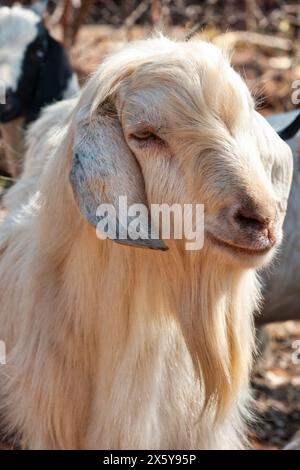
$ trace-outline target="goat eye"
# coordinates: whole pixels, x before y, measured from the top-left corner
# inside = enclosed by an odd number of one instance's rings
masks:
[[[142,131],[137,131],[130,134],[129,137],[134,142],[141,147],[146,147],[153,144],[159,145],[163,145],[163,140],[156,134],[151,131],[147,130],[140,130]]]
[[[158,138],[156,135],[149,131],[145,130],[144,131],[140,131],[138,132],[132,133],[130,137],[131,137],[137,140],[145,140]]]

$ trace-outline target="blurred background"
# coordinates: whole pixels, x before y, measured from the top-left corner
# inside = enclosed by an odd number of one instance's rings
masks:
[[[106,55],[121,48],[126,42],[151,35],[155,30],[162,31],[172,37],[182,39],[195,35],[231,49],[233,65],[245,79],[256,100],[258,109],[263,115],[290,110],[298,106],[291,102],[292,82],[300,79],[300,1],[266,0],[209,0],[205,1],[181,0],[54,0],[49,2],[45,20],[51,34],[65,44],[73,66],[82,84],[101,62]],[[286,445],[300,428],[300,322],[286,322],[268,326],[262,337],[265,348],[264,354],[256,363],[252,381],[255,406],[260,419],[252,425],[251,442],[256,449],[279,449]],[[11,1],[1,1],[1,4],[12,5]],[[31,4],[30,0],[18,3]]]
[[[184,0],[50,0],[46,20],[48,26],[56,38],[62,39],[69,51],[72,63],[78,73],[82,83],[101,61],[106,54],[120,48],[124,42],[147,36],[155,30],[162,30],[167,34],[180,38],[195,34],[232,49],[232,61],[235,67],[244,77],[255,96],[262,114],[278,111],[285,111],[294,107],[291,101],[291,82],[300,78],[300,1],[268,0],[208,0],[204,1]],[[11,5],[15,2],[3,0],[1,4]],[[17,3],[30,4],[29,0]]]

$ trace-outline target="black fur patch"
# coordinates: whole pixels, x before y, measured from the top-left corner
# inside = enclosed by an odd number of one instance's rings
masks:
[[[16,91],[7,90],[7,105],[0,105],[0,121],[7,122],[21,116],[25,118],[25,125],[27,125],[38,117],[42,108],[63,98],[63,95],[67,88],[68,83],[73,74],[68,58],[64,49],[63,45],[50,36],[42,21],[37,24],[38,32],[37,36],[28,46],[25,52],[21,68],[21,73]]]
[[[280,137],[284,140],[288,140],[294,137],[300,129],[300,112],[293,121],[287,127],[283,129],[278,133]]]

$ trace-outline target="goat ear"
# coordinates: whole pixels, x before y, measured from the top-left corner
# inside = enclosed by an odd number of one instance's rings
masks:
[[[96,121],[78,125],[73,150],[73,155],[70,179],[75,199],[82,214],[95,227],[101,219],[97,215],[97,209],[102,204],[111,204],[115,212],[108,211],[107,218],[107,228],[106,235],[120,243],[133,246],[161,250],[166,250],[167,248],[163,241],[158,237],[150,223],[150,218],[147,218],[146,223],[139,226],[139,237],[133,236],[130,230],[130,218],[119,212],[120,197],[126,196],[128,207],[133,204],[143,204],[148,210],[143,177],[137,161],[125,142],[120,124],[117,117],[98,116]],[[111,233],[109,228],[114,226],[115,230]]]
[[[43,62],[39,68],[38,82],[36,87],[36,91],[25,117],[25,122],[27,124],[33,121],[38,117],[41,109],[45,106],[64,99],[64,93],[73,74],[70,64],[64,49],[63,45],[50,36],[48,32],[46,32],[48,45],[46,54],[44,58]]]

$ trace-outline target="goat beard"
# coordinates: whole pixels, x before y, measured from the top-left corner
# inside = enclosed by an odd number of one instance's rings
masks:
[[[167,253],[155,253],[145,251],[126,249],[128,259],[123,265],[127,267],[126,276],[127,282],[132,281],[131,288],[127,290],[127,298],[118,305],[130,305],[133,312],[138,310],[133,304],[132,291],[136,294],[135,300],[146,315],[150,315],[145,322],[148,328],[155,314],[158,318],[158,325],[166,319],[175,320],[182,335],[194,367],[195,380],[199,382],[200,400],[200,412],[211,412],[216,422],[222,421],[231,407],[237,404],[243,406],[243,400],[248,400],[248,386],[254,348],[253,312],[259,299],[259,285],[255,271],[228,264],[221,258],[212,257],[208,249],[190,252],[186,251],[175,241],[167,241],[170,249]],[[111,297],[111,301],[124,295],[123,285],[120,281],[120,292]],[[115,281],[116,277],[106,280],[109,286]],[[121,254],[120,248],[115,247],[119,261]],[[119,264],[120,270],[123,263]],[[134,271],[130,271],[134,265]]]
[[[249,378],[254,350],[254,337],[253,312],[258,305],[259,297],[259,285],[255,270],[240,269],[236,266],[229,266],[221,259],[212,258],[206,249],[196,252],[187,252],[183,253],[181,270],[177,270],[176,280],[174,276],[174,265],[168,276],[173,279],[173,299],[176,299],[172,309],[176,311],[179,323],[194,366],[196,376],[200,383],[203,406],[203,412],[208,409],[214,413],[216,420],[222,420],[228,410],[237,400],[247,396]]]

